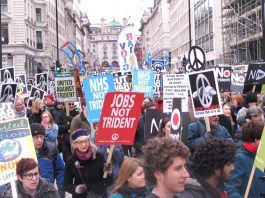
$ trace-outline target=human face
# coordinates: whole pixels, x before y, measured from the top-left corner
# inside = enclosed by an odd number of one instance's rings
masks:
[[[18,176],[18,179],[22,182],[23,186],[23,187],[25,190],[25,192],[33,192],[37,190],[37,187],[39,183],[39,171],[38,167],[35,167],[35,168],[31,170],[26,172],[22,177]]]
[[[262,117],[259,113],[258,115],[252,115],[251,117],[251,121],[257,122],[258,121],[262,121]]]
[[[74,103],[68,103],[69,107],[69,109],[71,112],[74,108]]]
[[[163,131],[165,134],[165,136],[169,136],[171,133],[171,121],[168,121],[163,129]]]
[[[235,99],[232,100],[232,105],[235,107],[239,106],[238,105],[238,101]]]
[[[230,117],[231,115],[231,110],[229,106],[230,105],[224,105],[223,108],[223,112],[225,116]]]
[[[22,100],[18,99],[15,104],[15,108],[17,112],[21,112],[24,108],[24,104]]]
[[[217,125],[219,121],[219,117],[217,115],[215,116],[209,116],[209,120],[210,126],[216,126]]]
[[[131,188],[137,188],[144,187],[146,185],[145,180],[144,174],[143,167],[139,166],[138,167],[132,175],[128,178],[127,183],[128,181],[128,186]]]
[[[227,162],[223,168],[220,172],[218,177],[217,177],[219,181],[219,183],[223,183],[223,182],[227,181],[231,173],[234,169],[234,166],[232,162]]]
[[[50,117],[47,113],[43,113],[42,116],[42,121],[46,123],[49,123],[50,121]]]
[[[40,102],[39,105],[39,109],[43,110],[43,102]]]
[[[33,140],[35,149],[40,149],[42,146],[44,142],[44,135],[35,135],[37,136],[33,136]]]
[[[85,153],[88,149],[90,145],[89,144],[89,138],[87,137],[80,137],[73,143],[75,143],[76,149],[78,149],[80,152]]]
[[[172,158],[172,163],[165,172],[161,172],[158,174],[157,181],[158,188],[162,189],[163,187],[163,191],[168,192],[167,194],[172,194],[172,195],[178,192],[183,192],[184,190],[185,182],[186,180],[189,176],[189,174],[185,167],[186,161],[184,158],[180,157],[176,157]]]

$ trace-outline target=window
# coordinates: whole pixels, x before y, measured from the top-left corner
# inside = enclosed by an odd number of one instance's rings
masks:
[[[36,8],[36,21],[39,21],[40,23],[41,19],[41,8]]]
[[[36,37],[37,49],[43,49],[42,36],[42,32],[40,31],[36,31]]]
[[[8,12],[8,7],[7,0],[1,0],[1,12]]]
[[[2,23],[1,26],[1,32],[2,40],[2,44],[8,44],[9,40],[8,31],[8,23]]]

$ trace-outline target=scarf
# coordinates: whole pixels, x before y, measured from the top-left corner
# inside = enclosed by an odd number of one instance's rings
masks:
[[[80,152],[77,148],[75,152],[77,156],[80,160],[89,160],[93,154],[92,150],[93,149],[89,148],[88,149],[85,153],[81,152]]]
[[[248,151],[252,153],[258,152],[257,151],[258,148],[250,143],[248,142],[243,142],[243,147]]]
[[[20,111],[15,111],[16,117],[25,117],[26,115],[26,108],[24,107],[22,111],[18,112]]]

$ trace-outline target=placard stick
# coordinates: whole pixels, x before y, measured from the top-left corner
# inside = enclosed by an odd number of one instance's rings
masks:
[[[111,162],[111,160],[114,148],[115,145],[111,145],[109,151],[107,159],[106,164]],[[105,171],[103,177],[103,178],[107,178],[107,171]]]
[[[12,197],[19,197],[17,195],[17,191],[16,184],[15,180],[14,180],[10,182],[11,186],[12,193]]]
[[[256,85],[253,85],[252,92],[255,93]]]
[[[66,115],[69,116],[69,103],[67,102],[65,103],[66,111]]]
[[[248,196],[252,182],[256,168],[255,165],[253,165],[250,176],[246,190],[244,198],[248,198]]]
[[[210,129],[209,117],[204,117],[205,122],[206,126],[206,132],[212,131]]]

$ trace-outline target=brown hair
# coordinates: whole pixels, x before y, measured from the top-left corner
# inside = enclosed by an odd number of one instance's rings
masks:
[[[36,161],[32,158],[23,158],[19,160],[16,166],[16,174],[21,177],[23,177],[25,173],[37,167],[38,167],[38,165]]]
[[[252,121],[248,122],[243,125],[242,126],[242,141],[245,142],[255,142],[255,138],[256,139],[260,140],[261,138],[264,127],[264,123],[261,121]]]
[[[143,147],[144,157],[144,167],[145,177],[148,184],[152,186],[157,184],[157,182],[153,172],[158,171],[165,172],[172,163],[173,162],[173,158],[178,157],[180,157],[186,159],[189,157],[189,148],[181,142],[177,140],[175,140],[170,137],[166,137],[158,138],[160,137],[156,137],[148,140],[147,144]]]
[[[142,161],[136,158],[131,158],[127,157],[123,162],[120,169],[118,178],[117,179],[113,192],[115,193],[119,192],[119,191],[122,186],[127,185],[127,180],[129,179],[139,166],[143,167]]]
[[[165,127],[167,123],[171,121],[170,118],[163,118],[160,126],[159,129],[157,136],[160,137],[164,137],[165,136],[165,132],[163,130]]]
[[[232,98],[232,100],[236,100],[238,103],[238,105],[242,105],[242,104],[244,101],[243,97],[240,95],[233,95]]]

